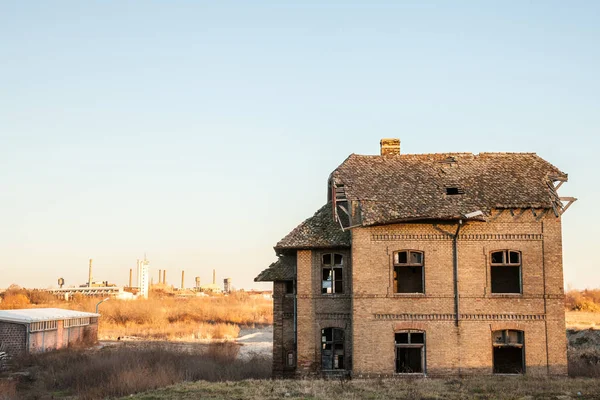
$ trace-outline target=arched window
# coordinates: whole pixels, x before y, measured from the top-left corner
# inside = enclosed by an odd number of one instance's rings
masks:
[[[493,251],[490,258],[491,278],[491,289],[492,293],[497,293],[518,294],[522,293],[522,286],[521,269],[522,265],[521,256],[521,252],[514,250],[500,250],[498,251]]]
[[[322,294],[326,294],[343,293],[344,288],[343,279],[343,270],[344,258],[341,254],[333,253],[327,253],[321,255],[322,277]]]
[[[394,252],[394,293],[424,293],[424,255],[422,251],[406,250]]]
[[[341,370],[345,369],[345,364],[344,343],[345,337],[343,329],[333,328],[326,328],[321,330],[322,342],[322,370]]]
[[[396,363],[395,372],[404,374],[409,373],[424,373],[425,357],[425,333],[421,331],[408,330],[410,331],[401,331],[395,333]]]
[[[524,353],[524,332],[517,330],[498,330],[493,333],[493,372],[507,374],[521,374],[525,372]]]

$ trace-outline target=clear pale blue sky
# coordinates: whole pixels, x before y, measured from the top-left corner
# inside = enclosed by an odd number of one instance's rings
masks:
[[[189,287],[197,274],[207,283],[216,267],[218,280],[231,275],[235,287],[270,287],[252,283],[253,277],[276,258],[271,246],[325,202],[327,175],[351,153],[377,154],[381,137],[400,137],[404,153],[460,151],[534,151],[571,175],[560,194],[580,197],[563,217],[565,282],[576,287],[600,287],[599,233],[600,52],[600,1],[325,2],[77,1],[0,2],[0,288],[15,283],[29,287],[54,285],[61,275],[69,286],[87,281],[87,258],[95,258],[95,278],[126,284],[130,267],[147,252],[153,276],[166,267],[169,281],[179,283],[181,269],[185,269]]]

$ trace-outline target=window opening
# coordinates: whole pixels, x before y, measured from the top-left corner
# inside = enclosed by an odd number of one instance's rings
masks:
[[[464,189],[457,187],[447,187],[446,190],[446,194],[449,195],[459,195],[464,194]]]
[[[288,294],[293,294],[294,292],[294,282],[292,281],[285,281],[285,293]]]
[[[343,256],[340,254],[322,254],[322,294],[343,293]]]
[[[394,253],[394,293],[424,293],[424,258],[422,252],[416,251],[405,250]]]
[[[493,373],[516,374],[523,374],[525,369],[524,356],[524,332],[515,330],[502,330],[493,332]]]
[[[521,277],[521,252],[510,250],[503,250],[501,251],[495,251],[491,253],[491,285],[492,293],[514,293],[519,294],[522,292]]]
[[[424,362],[425,336],[424,332],[415,331],[395,332],[396,364],[395,373],[424,373]]]
[[[322,370],[328,370],[345,369],[344,338],[344,332],[342,329],[334,328],[326,328],[321,330],[322,342]]]

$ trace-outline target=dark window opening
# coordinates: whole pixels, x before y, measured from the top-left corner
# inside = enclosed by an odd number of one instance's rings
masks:
[[[491,285],[492,293],[509,293],[519,294],[522,292],[521,277],[521,254],[517,251],[504,250],[491,253]]]
[[[524,358],[524,335],[523,331],[507,330],[497,331],[493,333],[493,372],[507,374],[523,374],[525,369]]]
[[[293,294],[294,292],[294,282],[292,281],[284,281],[285,283],[285,293],[288,294]]]
[[[446,190],[446,194],[449,195],[457,195],[464,194],[464,189],[457,187],[447,187]]]
[[[424,269],[423,252],[408,251],[399,251],[394,254],[394,293],[424,293]]]
[[[324,254],[322,257],[322,294],[343,293],[343,256],[340,254]]]
[[[396,364],[395,369],[396,373],[423,373],[424,369],[424,341],[425,337],[423,332],[399,332],[395,334],[396,360]]]
[[[342,329],[332,328],[322,329],[322,369],[325,370],[345,369],[344,339],[344,332]]]

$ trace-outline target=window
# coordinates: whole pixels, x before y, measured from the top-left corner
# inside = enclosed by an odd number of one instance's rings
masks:
[[[516,374],[523,374],[525,369],[524,358],[524,332],[515,330],[501,330],[493,332],[493,373]]]
[[[285,294],[294,294],[294,282],[292,281],[284,281],[285,283]]]
[[[294,367],[295,364],[294,359],[294,353],[295,352],[291,351],[287,353],[286,364],[287,367]]]
[[[322,370],[341,370],[345,369],[344,344],[344,330],[335,328],[326,328],[321,330],[322,340]]]
[[[30,332],[53,330],[57,329],[57,322],[58,321],[55,320],[51,321],[46,321],[34,322],[30,324]]]
[[[422,252],[409,250],[394,252],[394,293],[424,293],[424,258]]]
[[[519,251],[509,250],[504,250],[500,251],[495,251],[491,253],[491,285],[492,293],[514,293],[518,294],[522,293],[521,282],[521,254]]]
[[[65,320],[64,319],[63,327],[66,328],[80,326],[85,326],[90,324],[90,320],[89,316],[84,318],[76,318]]]
[[[449,195],[459,195],[464,194],[464,189],[463,189],[459,187],[446,187],[446,194]]]
[[[424,373],[424,367],[425,332],[420,331],[405,331],[395,333],[396,363],[396,373]]]
[[[322,294],[343,293],[343,256],[340,254],[322,254]]]

